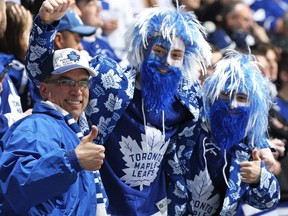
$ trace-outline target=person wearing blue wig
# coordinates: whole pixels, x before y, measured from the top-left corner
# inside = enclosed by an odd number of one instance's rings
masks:
[[[174,205],[175,209],[175,215],[222,215],[236,215],[240,208],[240,203],[245,202],[259,209],[266,209],[274,207],[278,202],[280,198],[280,190],[278,182],[276,178],[269,170],[259,156],[259,150],[266,141],[268,121],[268,113],[271,103],[269,92],[268,80],[261,74],[254,56],[250,54],[244,54],[230,50],[224,58],[217,63],[214,73],[204,81],[202,90],[204,103],[204,119],[201,132],[187,168],[190,172],[186,176],[186,188],[188,196],[183,199],[182,205]],[[179,197],[175,196],[175,200],[180,199]]]
[[[163,163],[168,146],[173,147],[173,152],[183,152],[177,156],[183,159],[191,155],[195,141],[200,129],[202,101],[201,90],[198,80],[199,71],[204,71],[210,61],[211,55],[210,45],[205,40],[205,30],[192,12],[184,13],[181,7],[177,10],[156,7],[147,9],[140,13],[131,24],[125,37],[127,44],[129,66],[121,67],[112,59],[99,55],[91,59],[90,65],[96,73],[96,77],[91,78],[91,82],[89,103],[85,111],[86,117],[89,124],[97,125],[99,134],[93,141],[105,145],[105,160],[100,170],[101,176],[109,201],[107,212],[111,215],[167,215],[167,192],[166,177]],[[45,20],[46,28],[40,28],[34,25],[31,34],[29,48],[26,57],[27,72],[30,79],[37,81],[42,75],[46,54],[53,52],[53,42],[57,28],[57,19],[51,19],[51,17],[61,18],[61,16],[53,16],[59,12],[57,8],[50,12],[50,19]],[[172,179],[168,182],[175,183],[183,179],[181,173],[174,175],[173,170],[167,168],[166,172]],[[85,120],[80,118],[78,122],[83,131],[88,128],[85,124]],[[178,160],[174,163],[180,165]]]

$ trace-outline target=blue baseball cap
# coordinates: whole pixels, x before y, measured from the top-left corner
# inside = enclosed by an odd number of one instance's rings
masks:
[[[85,25],[83,23],[80,17],[72,10],[68,10],[65,14],[60,21],[59,28],[58,32],[67,31],[77,33],[83,36],[89,36],[95,33],[96,32],[96,28],[91,26]]]
[[[223,51],[227,49],[234,49],[236,46],[235,42],[231,40],[231,39],[225,31],[221,29],[218,29],[208,34],[207,41],[211,44],[217,48],[221,51]]]

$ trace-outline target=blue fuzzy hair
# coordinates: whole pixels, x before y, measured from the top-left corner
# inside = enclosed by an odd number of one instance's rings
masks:
[[[131,24],[125,36],[126,40],[126,47],[128,47],[128,60],[132,66],[136,67],[140,72],[141,65],[144,59],[144,51],[154,36],[161,36],[165,39],[168,39],[171,43],[177,36],[185,43],[185,51],[182,71],[184,76],[186,76],[195,81],[198,77],[200,69],[202,73],[205,73],[206,66],[210,64],[211,58],[211,48],[205,39],[206,37],[206,33],[204,28],[197,19],[193,12],[183,12],[183,8],[176,9],[154,7],[145,9],[142,13],[138,14],[136,18]]]
[[[268,126],[268,113],[272,103],[272,99],[270,95],[269,84],[269,80],[263,76],[258,66],[259,64],[256,60],[256,56],[249,54],[242,54],[236,51],[230,50],[224,58],[218,62],[212,75],[206,79],[203,85],[202,91],[204,103],[204,117],[207,121],[210,128],[209,116],[211,104],[213,104],[220,94],[225,88],[226,82],[229,80],[231,84],[231,91],[239,92],[244,89],[247,94],[250,107],[250,114],[248,123],[245,131],[245,135],[248,140],[250,147],[260,147],[256,145],[266,138]]]

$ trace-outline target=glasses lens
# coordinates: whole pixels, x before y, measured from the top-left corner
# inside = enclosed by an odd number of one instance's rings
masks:
[[[72,80],[62,79],[63,80],[59,80],[59,82],[61,86],[70,87],[74,87],[76,82],[77,81]]]
[[[80,81],[78,82],[80,87],[87,88],[91,87],[90,86],[90,84],[89,80],[85,81]]]
[[[90,84],[89,80],[81,81],[76,81],[68,79],[61,79],[63,80],[59,80],[59,82],[61,86],[70,87],[75,87],[76,83],[78,83],[78,86],[82,88],[87,88],[91,85]]]
[[[88,80],[79,81],[75,81],[70,79],[61,79],[57,80],[58,79],[54,80],[49,80],[45,82],[48,83],[58,83],[60,86],[65,87],[75,87],[76,85],[77,82],[79,84],[77,85],[81,88],[89,88],[90,86],[90,81]]]

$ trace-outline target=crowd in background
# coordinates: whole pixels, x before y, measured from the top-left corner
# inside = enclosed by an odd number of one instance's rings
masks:
[[[126,58],[127,51],[125,46],[124,35],[130,23],[137,14],[145,8],[154,6],[176,8],[185,4],[184,10],[194,12],[207,31],[207,40],[212,48],[212,64],[204,75],[199,70],[199,82],[202,83],[206,77],[213,73],[213,67],[225,54],[230,49],[235,49],[254,54],[260,63],[261,71],[270,81],[271,92],[274,102],[269,114],[269,137],[271,144],[275,149],[274,154],[277,165],[270,169],[277,176],[281,190],[281,201],[278,209],[273,210],[279,215],[285,215],[285,207],[288,212],[288,160],[287,156],[288,144],[288,19],[288,0],[275,1],[271,0],[190,0],[157,0],[70,0],[71,13],[63,17],[63,22],[55,39],[55,50],[69,47],[82,51],[91,57],[100,54],[105,55],[113,59],[121,65],[125,66],[129,64]],[[16,98],[7,98],[1,88],[0,115],[0,139],[10,125],[22,117],[30,114],[34,104],[41,99],[38,89],[28,78],[25,71],[25,56],[28,45],[29,35],[32,28],[32,22],[43,1],[39,0],[17,0],[13,1],[6,1],[7,28],[0,40],[0,82],[5,90],[9,88]],[[247,214],[265,214],[244,204],[243,211]],[[79,26],[84,25],[85,29],[72,29],[69,22],[76,22],[78,18]],[[13,104],[12,108],[4,108],[8,102]],[[86,27],[91,27],[90,32]],[[3,78],[7,71],[6,79]]]

